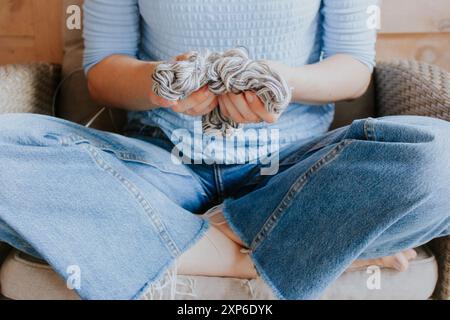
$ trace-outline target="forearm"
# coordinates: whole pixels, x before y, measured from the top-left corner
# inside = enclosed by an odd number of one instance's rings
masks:
[[[121,55],[113,55],[103,60],[91,69],[87,75],[89,91],[92,97],[97,102],[112,107],[116,107],[128,110],[147,110],[157,107],[151,103],[150,95],[152,81],[151,76],[155,67],[156,63],[140,61],[132,57]]]
[[[290,68],[280,64],[275,66],[284,75],[293,91],[293,102],[316,105],[344,100],[349,100],[357,98],[365,92],[370,82],[370,71],[364,64],[347,55],[336,55],[318,63],[294,68]],[[151,76],[157,63],[140,61],[132,57],[120,55],[114,55],[105,59],[91,69],[88,74],[89,91],[93,99],[99,103],[128,110],[148,110],[160,106],[165,101],[157,101],[158,103],[152,103],[151,94],[152,81]]]
[[[348,55],[340,54],[331,57],[318,63],[290,69],[288,73],[288,81],[293,90],[293,101],[300,103],[317,105],[327,103],[355,99],[361,96],[366,91],[370,81],[371,72],[367,66]]]

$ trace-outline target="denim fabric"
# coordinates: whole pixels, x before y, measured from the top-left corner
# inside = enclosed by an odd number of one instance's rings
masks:
[[[389,117],[378,119],[357,120],[350,126],[332,132],[306,144],[291,147],[286,156],[282,156],[280,173],[273,178],[264,177],[255,183],[254,190],[247,194],[234,199],[228,199],[224,205],[224,214],[230,225],[247,245],[259,272],[280,298],[293,299],[304,299],[315,298],[357,258],[366,259],[392,255],[408,248],[414,248],[450,231],[450,163],[450,122],[421,117]]]
[[[198,215],[223,202],[226,219],[247,246],[259,273],[281,299],[314,299],[357,258],[373,258],[388,255],[423,244],[436,237],[450,233],[450,147],[450,123],[423,117],[391,117],[376,119],[357,120],[350,126],[310,139],[290,144],[280,151],[280,172],[273,177],[261,175],[257,164],[231,165],[176,165],[170,160],[171,143],[159,129],[132,124],[127,131],[127,137],[85,128],[63,120],[37,115],[1,115],[0,120],[0,239],[23,251],[48,261],[63,278],[70,280],[73,270],[80,271],[80,286],[76,288],[83,299],[136,299],[165,272],[177,257],[200,239],[209,225]]]
[[[172,165],[168,152],[158,146],[138,140],[88,129],[62,120],[34,115],[5,115],[0,117],[0,161],[2,165],[0,171],[0,239],[26,252],[42,258],[49,262],[60,275],[69,280],[73,271],[80,270],[80,296],[85,299],[135,299],[156,279],[162,275],[170,264],[202,235],[207,228],[207,223],[191,213],[197,210],[208,200],[200,183],[189,168]]]

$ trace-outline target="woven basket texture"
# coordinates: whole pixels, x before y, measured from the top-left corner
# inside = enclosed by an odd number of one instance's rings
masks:
[[[60,66],[52,64],[42,63],[37,64],[13,64],[0,66],[0,113],[35,113],[47,115],[52,115],[52,102],[54,93],[59,80],[60,72]]]

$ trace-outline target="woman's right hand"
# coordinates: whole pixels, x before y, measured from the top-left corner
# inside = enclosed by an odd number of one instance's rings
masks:
[[[174,111],[178,113],[183,113],[192,116],[202,116],[208,114],[218,106],[218,98],[214,94],[209,91],[208,86],[205,86],[193,93],[185,99],[177,101],[171,101],[167,100],[155,95],[151,89],[149,98],[152,104],[157,106],[170,108]],[[176,61],[181,61],[186,60],[192,55],[192,51],[187,53],[183,54],[176,57]]]
[[[209,91],[208,86],[204,86],[204,87],[190,95],[189,97],[183,100],[178,101],[173,107],[172,105],[172,110],[179,113],[183,113],[192,116],[202,116],[208,114],[218,106],[218,98],[214,94]]]

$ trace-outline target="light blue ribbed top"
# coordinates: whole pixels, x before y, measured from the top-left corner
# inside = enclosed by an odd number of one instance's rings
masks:
[[[338,53],[351,55],[372,69],[375,61],[376,30],[367,26],[373,12],[368,8],[378,4],[379,0],[196,0],[86,0],[84,7],[84,31],[85,43],[84,66],[86,72],[104,58],[113,54],[124,54],[144,60],[165,60],[188,51],[205,49],[221,51],[238,46],[246,46],[252,58],[277,60],[291,66],[298,66],[314,63]],[[269,125],[265,124],[246,125],[245,129],[278,129],[280,146],[318,135],[327,131],[333,119],[334,105],[311,106],[292,103],[276,124]],[[194,138],[195,127],[201,119],[173,112],[169,109],[160,108],[146,112],[131,112],[130,119],[139,119],[142,123],[160,126],[176,145],[187,147],[188,139],[182,142],[180,137],[189,133]],[[254,139],[248,135],[246,143],[233,150],[238,161],[249,160],[258,148],[266,148],[270,142]],[[205,139],[202,143],[214,150],[223,149],[224,154],[229,154],[229,148],[235,146],[220,140],[213,141]],[[205,155],[204,149],[198,148],[190,156],[194,158],[202,156],[220,162],[217,153]]]

